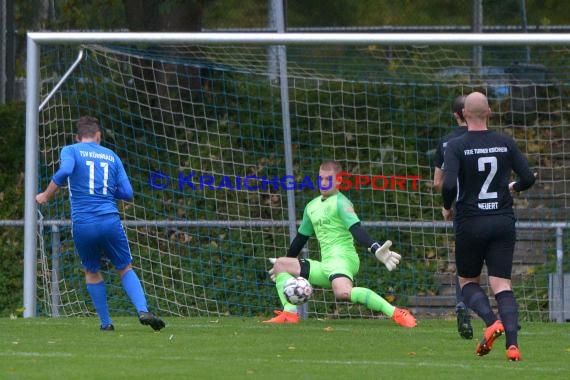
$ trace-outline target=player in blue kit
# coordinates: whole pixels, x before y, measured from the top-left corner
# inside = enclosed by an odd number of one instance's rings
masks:
[[[136,309],[141,324],[148,325],[157,331],[165,327],[165,323],[148,310],[146,297],[139,279],[132,267],[132,258],[127,238],[121,222],[116,202],[117,199],[128,200],[133,199],[133,190],[120,158],[111,150],[101,146],[101,131],[98,119],[86,116],[79,119],[76,125],[76,137],[77,143],[63,148],[60,157],[60,168],[53,176],[45,191],[36,195],[36,200],[40,205],[48,202],[59,188],[68,182],[71,206],[72,233],[75,246],[85,270],[85,277],[87,288],[101,322],[101,331],[114,331],[108,307],[105,282],[100,271],[101,261],[103,253],[112,263],[121,277],[122,286]]]

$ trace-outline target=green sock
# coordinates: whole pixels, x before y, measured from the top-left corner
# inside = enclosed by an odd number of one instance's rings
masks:
[[[367,288],[357,287],[353,287],[351,294],[351,302],[365,305],[368,308],[375,311],[379,311],[383,313],[389,317],[392,317],[395,307],[378,294]]]
[[[293,278],[293,276],[285,272],[283,272],[276,275],[276,279],[275,284],[278,294],[280,300],[283,307],[284,311],[293,312],[297,313],[297,307],[287,301],[283,292],[284,287],[285,283],[288,279]]]

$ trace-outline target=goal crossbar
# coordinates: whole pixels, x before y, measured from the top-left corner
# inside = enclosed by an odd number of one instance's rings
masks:
[[[374,44],[386,45],[395,44],[471,45],[500,45],[504,44],[515,45],[566,44],[570,41],[570,33],[558,33],[554,34],[546,33],[350,33],[346,34],[340,33],[131,33],[127,32],[117,33],[93,32],[95,33],[67,32],[44,33],[32,32],[28,34],[28,39],[38,44],[50,43],[57,44],[102,43],[163,43],[176,44],[189,43],[228,44],[237,43],[275,45],[304,44],[357,44],[361,45]]]

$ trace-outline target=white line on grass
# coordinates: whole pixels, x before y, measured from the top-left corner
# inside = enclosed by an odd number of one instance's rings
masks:
[[[37,352],[24,352],[20,351],[18,352],[0,352],[0,356],[3,357],[15,357],[19,356],[24,357],[71,357],[74,355],[70,353],[60,352],[41,353]]]

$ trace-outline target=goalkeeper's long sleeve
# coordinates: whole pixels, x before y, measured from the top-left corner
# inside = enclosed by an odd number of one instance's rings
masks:
[[[349,230],[354,238],[358,244],[363,246],[367,248],[369,248],[376,242],[370,236],[361,224],[360,222],[357,222],[350,227]]]
[[[287,252],[286,256],[295,258],[298,257],[302,249],[308,240],[310,238],[300,233],[298,233],[293,240]]]

